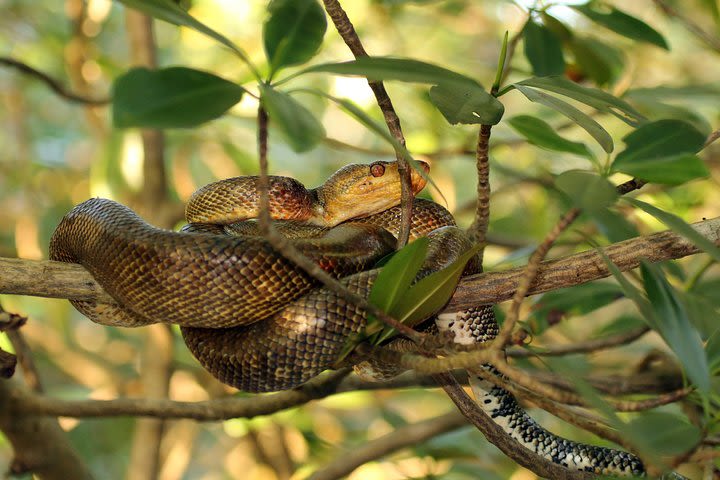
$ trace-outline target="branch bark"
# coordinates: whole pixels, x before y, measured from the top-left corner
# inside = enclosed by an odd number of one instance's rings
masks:
[[[110,303],[115,302],[84,268],[79,265],[50,261],[40,261],[0,257],[0,294],[11,294]],[[607,246],[603,250],[622,272],[638,267],[641,259],[655,262],[676,259],[698,253],[699,249],[678,234],[668,230],[650,235],[635,238]],[[530,287],[528,295],[536,294],[580,284],[610,276],[603,259],[594,249],[541,263],[536,279]],[[502,302],[511,299],[525,268],[516,268],[505,271],[487,272],[463,278],[445,311],[458,311],[481,304]],[[720,217],[692,224],[696,230],[715,244],[720,246]]]

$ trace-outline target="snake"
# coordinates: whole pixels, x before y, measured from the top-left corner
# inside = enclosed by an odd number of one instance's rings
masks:
[[[295,388],[335,365],[350,336],[361,333],[367,322],[366,312],[343,296],[328,289],[276,250],[264,239],[257,221],[260,201],[257,175],[221,180],[202,187],[190,197],[185,210],[188,223],[180,232],[152,227],[128,207],[107,199],[92,198],[76,206],[61,220],[50,240],[50,260],[82,264],[117,303],[111,304],[72,300],[74,307],[95,322],[114,326],[135,327],[161,322],[179,325],[187,347],[205,369],[224,383],[247,392],[267,392]],[[344,166],[317,188],[309,189],[291,177],[269,176],[269,212],[276,229],[325,271],[338,278],[348,291],[367,298],[379,273],[376,262],[394,251],[402,220],[400,177],[397,162],[377,162]],[[543,458],[570,469],[605,475],[644,476],[645,469],[638,456],[619,450],[574,442],[551,433],[534,421],[509,392],[479,377],[470,377],[477,404],[516,441]],[[432,201],[416,198],[410,223],[410,239],[429,237],[428,253],[417,278],[448,266],[472,245],[447,209]],[[460,312],[442,314],[436,319],[437,329],[451,333],[457,344],[491,341],[499,331],[491,306],[483,305]],[[414,195],[425,187],[429,165],[419,161],[420,169],[413,170],[410,183]],[[482,268],[471,261],[466,273]]]

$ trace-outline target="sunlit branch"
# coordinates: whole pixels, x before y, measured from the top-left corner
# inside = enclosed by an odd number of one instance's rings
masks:
[[[69,101],[84,104],[102,106],[107,104],[111,101],[106,98],[89,98],[72,92],[67,89],[57,80],[46,74],[18,60],[8,57],[1,56],[0,59],[0,64],[14,68],[23,73],[39,80],[46,84],[51,90],[61,97]]]

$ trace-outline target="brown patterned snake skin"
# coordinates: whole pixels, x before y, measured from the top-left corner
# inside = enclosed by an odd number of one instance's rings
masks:
[[[211,184],[196,191],[185,209],[189,225],[179,233],[151,227],[127,207],[106,199],[91,199],[80,204],[64,217],[50,241],[50,259],[82,264],[117,302],[116,306],[73,301],[74,307],[96,322],[116,326],[139,326],[159,322],[180,324],[186,344],[201,364],[221,381],[245,391],[262,392],[287,389],[302,384],[334,365],[349,335],[361,331],[366,322],[365,312],[334,293],[318,286],[317,282],[276,252],[259,236],[256,222],[244,220],[258,216],[257,177],[240,177]],[[367,297],[379,270],[371,269],[376,261],[393,250],[400,220],[398,166],[393,162],[376,162],[370,165],[350,165],[338,171],[317,189],[308,190],[296,180],[284,177],[270,177],[270,212],[280,232],[292,238],[299,250],[336,277],[352,292]],[[639,459],[626,452],[572,442],[549,433],[531,419],[507,391],[473,377],[472,385],[479,405],[516,440],[534,452],[565,467],[599,474],[640,475],[645,471]],[[471,246],[448,211],[431,201],[416,200],[411,225],[411,238],[430,236],[429,252],[419,276],[445,267]],[[498,329],[491,309],[486,306],[439,317],[438,328],[453,332],[456,343],[492,340]],[[426,185],[422,176],[413,171],[412,186],[416,193]]]

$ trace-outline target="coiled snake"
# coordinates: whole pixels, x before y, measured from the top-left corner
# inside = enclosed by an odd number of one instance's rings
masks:
[[[260,392],[287,389],[305,382],[334,365],[349,335],[360,331],[366,323],[365,312],[336,294],[318,286],[314,280],[275,251],[258,235],[256,223],[242,220],[258,216],[257,177],[240,177],[210,184],[194,194],[185,210],[189,224],[181,233],[152,228],[128,208],[109,200],[91,199],[80,204],[64,217],[51,238],[50,259],[82,264],[117,302],[117,306],[74,301],[74,306],[94,321],[108,325],[138,326],[162,321],[181,325],[186,344],[201,364],[221,381],[245,391]],[[376,162],[370,165],[350,165],[338,171],[319,188],[309,190],[292,178],[270,177],[270,212],[281,232],[291,237],[299,250],[342,281],[350,291],[367,297],[379,270],[371,268],[377,260],[393,250],[399,225],[399,176],[395,162]],[[638,475],[645,472],[639,458],[621,451],[575,443],[549,433],[531,419],[508,392],[476,378],[473,382],[478,404],[516,440],[547,459],[567,467],[599,474]],[[444,267],[470,246],[449,212],[435,203],[416,199],[410,237],[430,236],[430,249],[421,274]],[[457,343],[491,340],[497,332],[497,324],[488,305],[438,319],[438,328],[454,332]],[[413,171],[412,186],[416,193],[425,186],[424,177]]]

